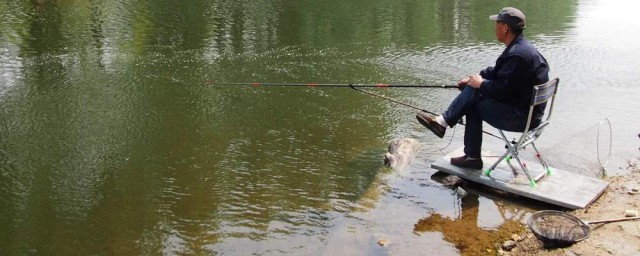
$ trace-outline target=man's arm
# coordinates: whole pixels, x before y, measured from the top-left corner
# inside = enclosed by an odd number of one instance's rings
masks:
[[[485,79],[492,80],[493,78],[493,71],[494,67],[492,66],[490,66],[480,71],[480,76]]]
[[[508,98],[512,96],[515,89],[510,83],[515,78],[520,76],[526,73],[526,62],[520,56],[510,56],[504,63],[493,79],[485,78],[480,87],[480,92],[484,95],[499,100]]]
[[[478,74],[472,75],[464,78],[458,81],[457,85],[459,90],[462,90],[468,85],[474,88],[479,88],[484,78],[485,79],[492,79],[493,75],[493,71],[494,67],[490,66],[483,70]]]

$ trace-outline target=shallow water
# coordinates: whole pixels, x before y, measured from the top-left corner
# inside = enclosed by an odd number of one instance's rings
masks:
[[[486,17],[502,8],[501,1],[234,1],[204,0],[178,4],[167,1],[0,1],[0,255],[44,254],[49,255],[88,254],[140,255],[157,254],[248,254],[403,255],[429,251],[436,255],[472,254],[467,237],[495,237],[498,227],[524,221],[536,204],[503,198],[479,189],[462,202],[438,181],[429,164],[462,144],[463,127],[448,132],[444,140],[437,139],[415,121],[413,110],[343,88],[219,86],[219,82],[409,83],[448,84],[491,64],[504,48],[494,39],[492,23]],[[634,1],[523,1],[519,7],[528,15],[526,35],[551,62],[551,76],[562,78],[553,124],[539,143],[554,166],[597,177],[599,156],[604,161],[609,150],[608,129],[599,122],[605,116],[611,121],[612,153],[606,174],[624,173],[625,161],[638,152],[638,140],[636,68],[640,66],[640,22],[633,19]],[[457,92],[445,89],[375,89],[380,93],[435,111],[442,111]],[[391,138],[416,137],[424,146],[410,167],[395,172],[382,168],[382,157]],[[470,224],[471,234],[426,227],[433,220]],[[486,147],[501,148],[499,142],[487,137]],[[380,239],[391,241],[387,247],[377,246]]]

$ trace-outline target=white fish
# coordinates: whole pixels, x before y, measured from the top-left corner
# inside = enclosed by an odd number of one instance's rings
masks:
[[[414,139],[410,138],[404,138],[392,140],[389,146],[388,150],[389,152],[385,154],[385,158],[384,161],[385,165],[396,170],[400,170],[404,168],[409,164],[420,149],[420,145],[418,141]]]

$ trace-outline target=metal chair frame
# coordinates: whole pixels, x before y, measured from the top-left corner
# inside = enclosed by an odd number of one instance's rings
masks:
[[[541,135],[543,131],[550,123],[559,82],[559,78],[556,78],[543,84],[534,86],[528,116],[528,120],[524,130],[520,138],[517,142],[513,143],[509,141],[502,130],[498,129],[499,133],[506,144],[507,151],[490,167],[484,171],[485,176],[490,176],[491,171],[493,171],[500,162],[505,159],[509,162],[513,158],[515,158],[529,180],[530,186],[535,187],[537,186],[536,181],[530,174],[526,166],[519,157],[519,150],[524,148],[529,145],[533,147],[537,158],[546,171],[546,175],[551,175],[551,169],[543,158],[535,145],[534,141]],[[550,100],[549,112],[548,112],[545,119],[537,127],[530,130],[531,122],[535,106],[548,102]]]

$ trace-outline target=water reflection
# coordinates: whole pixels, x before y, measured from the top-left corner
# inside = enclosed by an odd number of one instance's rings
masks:
[[[492,243],[497,242],[505,241],[511,238],[515,234],[522,232],[522,223],[527,215],[525,211],[516,209],[510,206],[506,206],[502,203],[496,203],[485,198],[481,198],[478,193],[488,195],[478,190],[472,190],[472,193],[455,201],[456,211],[454,216],[448,217],[439,213],[433,213],[417,222],[414,226],[414,231],[420,234],[430,232],[441,232],[444,240],[451,243],[459,250],[462,255],[479,255],[494,252],[496,249]],[[468,186],[464,189],[470,189]]]
[[[180,4],[167,1],[16,1],[0,0],[0,254],[105,254],[128,255],[151,254],[300,254],[335,251],[330,248],[361,245],[359,253],[386,254],[371,241],[373,233],[392,236],[394,252],[410,254],[429,247],[444,254],[456,253],[436,235],[413,236],[413,225],[428,214],[445,216],[450,210],[450,193],[428,178],[432,173],[428,163],[441,155],[441,141],[433,140],[416,124],[411,111],[343,89],[220,87],[207,82],[298,82],[373,83],[382,82],[446,84],[493,61],[502,48],[493,38],[492,25],[485,17],[503,7],[499,1],[252,1],[203,0]],[[552,59],[559,76],[572,78],[570,66],[585,74],[592,70],[611,71],[599,65],[578,66],[572,54],[583,60],[597,55],[602,62],[618,51],[593,52],[576,47],[569,38],[582,23],[574,21],[579,4],[574,1],[523,1],[521,8],[530,14],[528,34]],[[402,173],[382,173],[380,158],[390,137],[419,137],[426,146],[411,168]],[[443,108],[455,92],[444,90],[389,90],[379,92],[435,110]],[[473,220],[478,213],[463,205],[464,220],[478,232],[485,232]],[[602,84],[621,83],[626,76]]]

